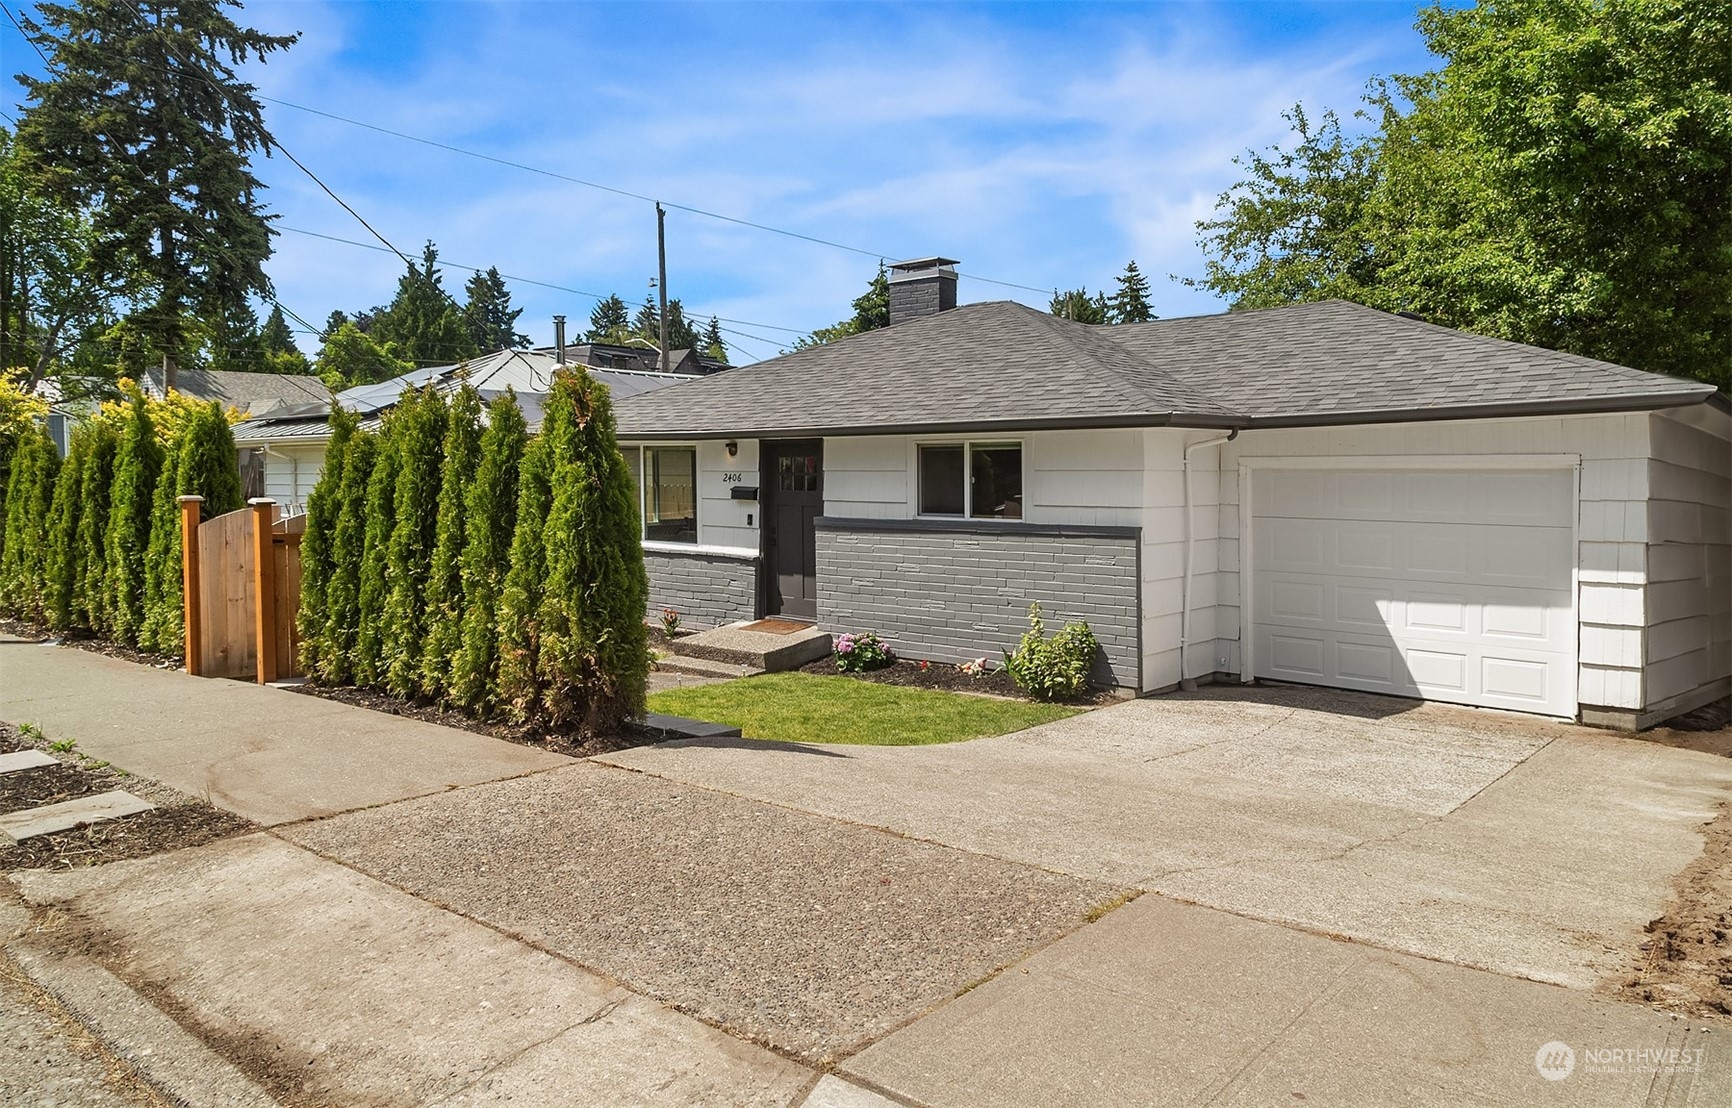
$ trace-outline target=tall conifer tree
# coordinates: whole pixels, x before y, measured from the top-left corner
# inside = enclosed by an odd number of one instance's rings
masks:
[[[419,686],[425,696],[442,698],[449,697],[452,660],[461,643],[463,610],[462,558],[467,533],[465,517],[469,487],[477,474],[481,409],[479,392],[466,384],[453,395],[449,405],[440,476],[434,544],[425,589],[425,642],[421,652]]]
[[[153,499],[165,457],[142,394],[134,390],[128,403],[115,462],[106,538],[106,630],[120,642],[136,645],[144,619],[145,564],[150,532]]]
[[[296,617],[300,640],[299,664],[303,673],[313,674],[319,671],[321,654],[326,644],[325,632],[328,621],[327,590],[334,570],[333,547],[349,446],[358,429],[360,417],[339,405],[334,405],[329,421],[332,433],[326,448],[324,466],[308,497],[306,522],[301,544],[301,589]]]
[[[471,710],[486,713],[493,707],[498,673],[499,644],[498,605],[508,568],[516,520],[519,472],[527,438],[526,423],[514,396],[508,393],[489,403],[487,427],[480,442],[480,459],[465,508],[467,534],[462,559],[461,648],[452,660],[451,697]]]

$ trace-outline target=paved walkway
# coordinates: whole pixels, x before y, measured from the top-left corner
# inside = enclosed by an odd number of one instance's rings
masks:
[[[280,689],[155,669],[78,649],[27,643],[0,635],[0,720],[38,725],[51,739],[76,739],[80,752],[174,787],[267,826],[318,817],[569,764],[572,759],[466,732],[383,714]]]

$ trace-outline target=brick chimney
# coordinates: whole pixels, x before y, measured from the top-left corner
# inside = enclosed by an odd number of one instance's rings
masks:
[[[939,257],[930,257],[893,263],[888,267],[889,297],[889,322],[892,326],[910,320],[955,308],[957,283],[956,260]]]

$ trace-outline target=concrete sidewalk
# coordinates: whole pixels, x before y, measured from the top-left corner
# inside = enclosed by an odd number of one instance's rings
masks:
[[[570,764],[573,759],[483,736],[245,682],[191,677],[179,671],[163,671],[79,649],[33,644],[0,635],[0,720],[38,725],[51,739],[75,739],[79,752],[162,782],[267,826],[357,809]]]

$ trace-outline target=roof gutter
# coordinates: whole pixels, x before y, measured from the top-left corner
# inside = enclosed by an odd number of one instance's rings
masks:
[[[1534,415],[1566,415],[1642,411],[1684,406],[1712,400],[1716,394],[1710,385],[1698,391],[1661,393],[1616,397],[1591,397],[1561,401],[1523,401],[1492,404],[1390,409],[1371,411],[1263,416],[1250,417],[1247,425],[1250,429],[1419,422],[1476,419],[1507,418]]]
[[[816,425],[800,427],[753,427],[749,425],[723,429],[701,428],[671,428],[660,430],[622,430],[617,434],[621,440],[707,439],[787,439],[838,436],[925,435],[972,433],[1012,433],[1024,431],[1087,429],[1112,429],[1167,426],[1206,429],[1241,429],[1250,425],[1245,417],[1230,414],[1146,413],[1072,417],[1021,418],[864,425]]]

